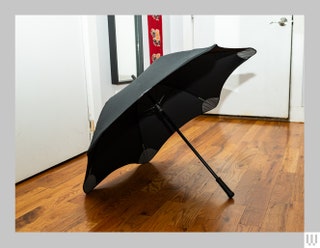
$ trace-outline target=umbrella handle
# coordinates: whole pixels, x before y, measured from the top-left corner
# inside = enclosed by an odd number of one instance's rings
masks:
[[[233,193],[230,189],[219,176],[218,178],[216,178],[217,183],[218,183],[228,196],[230,198],[232,198],[234,195],[234,191]]]

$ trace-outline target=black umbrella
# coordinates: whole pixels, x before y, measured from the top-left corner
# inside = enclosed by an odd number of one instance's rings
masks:
[[[234,194],[222,180],[216,174],[178,129],[183,125],[194,118],[216,107],[218,103],[223,85],[231,73],[241,64],[257,52],[252,48],[224,48],[214,45],[206,48],[197,49],[169,54],[161,57],[152,64],[135,80],[108,100],[102,110],[97,123],[93,138],[87,153],[88,161],[83,189],[86,194],[94,189],[105,177],[118,168],[131,163],[143,164],[151,160],[170,136],[176,131],[188,145],[206,167],[226,193],[231,199]]]

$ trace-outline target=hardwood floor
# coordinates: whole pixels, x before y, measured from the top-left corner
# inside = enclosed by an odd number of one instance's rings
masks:
[[[123,167],[114,172],[99,184],[97,188],[87,195],[82,190],[87,158],[85,154],[16,185],[16,232],[172,232],[304,232],[304,124],[262,120],[238,119],[206,115],[195,118],[180,129],[213,169],[228,185],[235,193],[234,199],[229,200],[212,176],[177,134],[172,135],[151,162],[143,165],[131,164]]]

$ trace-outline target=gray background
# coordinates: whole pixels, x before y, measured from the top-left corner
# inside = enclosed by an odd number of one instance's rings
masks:
[[[103,15],[108,14],[226,14],[279,15],[290,14],[305,15],[305,155],[305,232],[320,232],[320,206],[319,202],[320,180],[319,147],[320,134],[319,101],[318,92],[320,83],[318,77],[319,36],[319,19],[316,2],[307,1],[251,1],[247,0],[237,1],[224,0],[217,3],[211,0],[198,0],[194,1],[170,0],[127,0],[105,1],[64,0],[46,1],[42,0],[24,1],[11,0],[5,2],[1,0],[0,15],[1,44],[0,49],[1,60],[0,105],[0,144],[1,148],[0,167],[0,200],[0,247],[15,247],[19,245],[25,247],[88,247],[92,246],[105,247],[124,247],[128,246],[151,247],[168,247],[177,246],[196,247],[257,247],[261,248],[273,246],[278,247],[303,247],[304,233],[298,233],[175,233],[45,233],[15,233],[15,194],[14,179],[15,175],[14,110],[14,16],[22,14],[99,14]]]

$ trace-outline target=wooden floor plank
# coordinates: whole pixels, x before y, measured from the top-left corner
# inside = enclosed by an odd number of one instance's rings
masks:
[[[23,232],[231,232],[304,232],[304,124],[279,121],[237,118],[207,115],[201,115],[186,124],[180,129],[212,168],[229,186],[235,193],[234,199],[229,199],[209,172],[176,133],[171,136],[151,162],[143,165],[135,164],[127,165],[115,171],[102,181],[90,194],[86,195],[82,190],[87,161],[86,153],[22,182],[16,185],[16,232]]]

